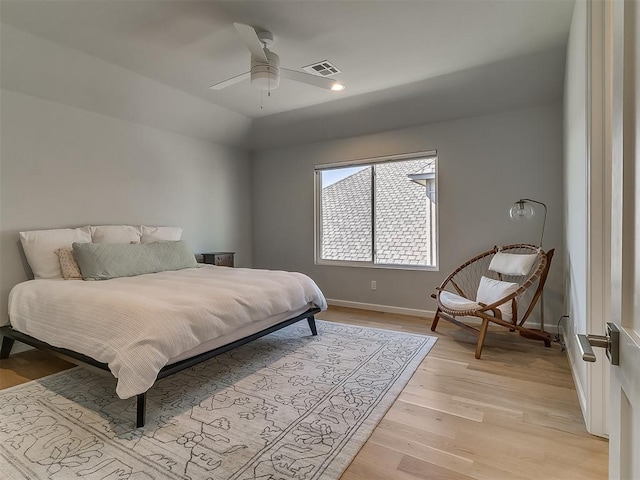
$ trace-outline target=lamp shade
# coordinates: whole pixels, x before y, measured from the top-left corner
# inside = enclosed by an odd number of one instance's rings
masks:
[[[531,204],[525,201],[520,200],[513,204],[509,211],[509,215],[512,221],[517,221],[531,219],[535,214],[535,210]]]
[[[547,214],[547,206],[542,202],[527,198],[522,198],[515,202],[511,207],[509,211],[509,216],[512,221],[529,220],[535,216],[535,210],[532,203],[542,206],[544,209],[544,213],[542,223],[542,229],[539,246],[542,247]]]

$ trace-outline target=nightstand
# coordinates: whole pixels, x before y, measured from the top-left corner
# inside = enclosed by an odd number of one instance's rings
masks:
[[[234,267],[234,258],[235,252],[213,252],[209,253],[203,253],[203,263],[208,264],[219,266]]]

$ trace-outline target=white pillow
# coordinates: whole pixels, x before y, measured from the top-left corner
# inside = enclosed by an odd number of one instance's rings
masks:
[[[70,248],[74,242],[83,243],[91,243],[91,235],[89,226],[73,229],[61,229],[43,230],[20,232],[20,240],[29,264],[34,274],[35,279],[43,279],[62,278],[62,274],[58,257],[54,251],[60,248]]]
[[[506,275],[523,276],[528,274],[538,257],[538,254],[512,254],[500,252],[497,252],[492,259],[489,266],[489,270]]]
[[[138,226],[118,225],[108,225],[104,226],[91,226],[92,243],[115,243],[122,244],[141,243],[142,227]]]
[[[516,291],[521,285],[514,283],[501,281],[482,276],[477,293],[476,301],[488,305],[500,300]],[[501,312],[502,319],[509,320],[512,318],[512,300],[497,307]]]
[[[177,241],[181,239],[183,229],[178,227],[155,227],[141,226],[142,232],[141,243],[151,243],[161,241]]]

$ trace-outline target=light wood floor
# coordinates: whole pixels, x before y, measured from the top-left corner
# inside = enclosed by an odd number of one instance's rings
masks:
[[[441,320],[437,334],[439,339],[401,394],[344,474],[342,480],[488,479],[492,480],[547,479],[607,479],[608,442],[586,432],[567,360],[556,343],[548,350],[540,343],[522,338],[504,329],[490,331],[481,360],[474,359],[475,337]],[[334,307],[317,317],[324,320],[419,333],[430,334],[430,320],[420,318]],[[69,367],[67,363],[40,352],[29,351],[2,361],[0,367],[0,389],[53,373]]]

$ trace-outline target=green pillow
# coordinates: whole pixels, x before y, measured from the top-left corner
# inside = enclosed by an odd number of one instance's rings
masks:
[[[143,244],[73,243],[73,255],[80,268],[84,280],[103,280],[121,277],[128,277],[151,273],[197,267],[194,255],[183,241],[166,241]]]

